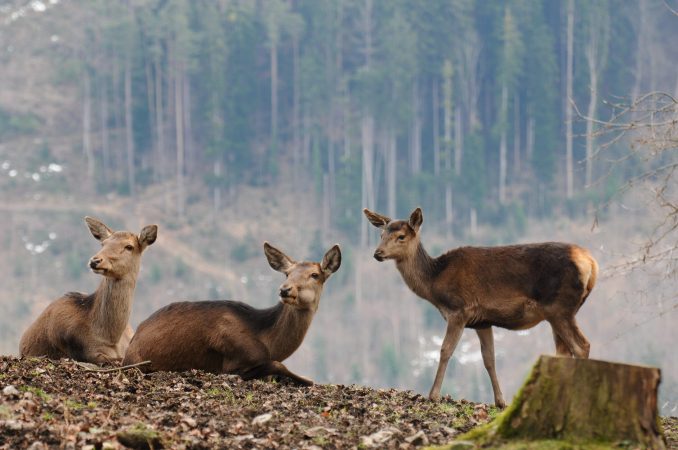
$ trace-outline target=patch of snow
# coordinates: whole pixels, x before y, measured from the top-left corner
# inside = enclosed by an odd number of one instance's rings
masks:
[[[9,174],[10,177],[16,177],[17,173],[18,174],[17,170],[13,169],[11,170],[10,170],[8,174]]]
[[[47,6],[41,1],[37,0],[33,0],[30,4],[30,6],[34,11],[39,12],[44,12],[47,8]]]
[[[63,171],[63,166],[55,163],[50,163],[48,166],[48,171],[51,172],[55,173],[59,173]]]
[[[5,160],[0,166],[3,170],[8,170],[11,164],[9,161]]]

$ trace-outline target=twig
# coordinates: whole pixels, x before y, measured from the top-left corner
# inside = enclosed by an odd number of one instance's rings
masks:
[[[125,370],[149,364],[152,362],[149,360],[137,363],[124,366],[105,369],[93,368],[85,364],[78,362],[74,363],[79,366],[84,368],[88,372],[94,372],[103,373],[119,371]]]

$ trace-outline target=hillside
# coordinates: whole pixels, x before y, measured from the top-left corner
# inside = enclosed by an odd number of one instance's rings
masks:
[[[237,376],[217,376],[200,372],[143,374],[135,369],[102,373],[92,372],[67,360],[52,362],[35,358],[23,361],[4,356],[0,361],[0,382],[2,401],[0,408],[0,448],[46,448],[34,445],[38,440],[45,446],[67,448],[70,442],[80,448],[89,445],[99,448],[121,448],[119,433],[129,429],[146,427],[155,431],[165,447],[177,449],[228,448],[351,448],[363,443],[365,447],[394,448],[418,448],[426,444],[442,444],[495,414],[493,407],[445,398],[441,403],[433,403],[412,391],[379,390],[353,385],[318,385],[308,388],[301,388],[283,381],[243,381]]]
[[[237,376],[212,375],[201,372],[143,374],[136,369],[107,372],[93,372],[69,360],[53,361],[35,358],[23,360],[11,357],[0,357],[0,449],[19,449],[68,448],[73,444],[78,448],[123,448],[121,441],[132,446],[132,436],[149,435],[154,448],[193,449],[220,448],[238,449],[253,448],[396,448],[409,449],[448,442],[460,434],[490,420],[497,412],[494,407],[446,397],[436,403],[410,391],[375,389],[354,385],[320,384],[305,389],[283,381],[243,381]],[[669,448],[678,448],[678,418],[662,418]]]

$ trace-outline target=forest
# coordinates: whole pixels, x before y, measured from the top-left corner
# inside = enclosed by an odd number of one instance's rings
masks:
[[[1,266],[12,284],[1,298],[3,353],[13,353],[22,326],[60,291],[96,281],[84,265],[96,248],[81,222],[84,215],[101,215],[118,225],[157,221],[166,249],[150,249],[134,311],[135,323],[172,298],[243,296],[254,303],[271,304],[278,281],[266,271],[260,243],[277,238],[287,246],[303,245],[308,258],[318,258],[335,241],[346,247],[344,267],[328,290],[326,318],[309,337],[308,349],[296,361],[318,378],[425,389],[431,378],[430,354],[443,326],[437,312],[411,295],[390,265],[377,266],[370,258],[377,236],[361,213],[363,206],[392,217],[405,217],[420,205],[432,254],[459,245],[559,239],[590,245],[602,262],[615,262],[648,234],[650,216],[639,197],[618,197],[628,180],[676,161],[674,151],[649,158],[603,133],[609,120],[643,94],[658,91],[677,94],[678,18],[664,1],[513,0],[509,1],[301,0],[14,0],[0,4],[0,207],[6,215]],[[664,365],[675,331],[666,328],[676,310],[675,273],[660,283],[653,273],[617,278],[600,288],[596,301],[608,302],[643,282],[657,289],[638,300],[625,297],[621,304],[582,311],[584,328],[595,328],[599,319],[617,357]],[[468,359],[450,372],[448,390],[486,399],[490,394],[482,368],[465,371],[463,364],[480,364],[468,340]],[[511,346],[529,347],[527,334],[499,353],[499,367],[515,375],[512,391],[537,351],[523,347],[514,365]],[[668,411],[678,405],[676,362],[668,365],[665,384]],[[540,330],[538,350],[553,353],[550,333]],[[639,344],[630,348],[620,336],[632,342],[637,331]]]

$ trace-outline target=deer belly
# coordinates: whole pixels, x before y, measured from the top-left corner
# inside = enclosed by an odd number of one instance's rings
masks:
[[[513,330],[518,330],[532,328],[544,319],[541,309],[537,303],[533,299],[519,298],[515,298],[491,305],[484,305],[480,320],[467,326],[471,328],[481,328],[489,326],[496,326]]]

